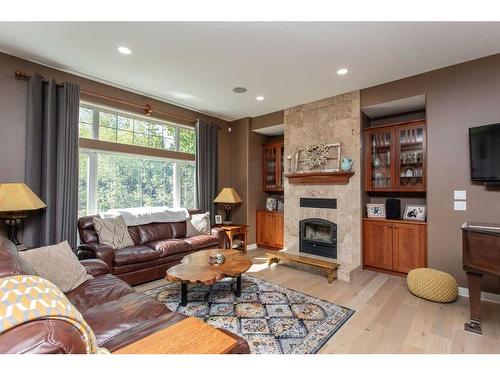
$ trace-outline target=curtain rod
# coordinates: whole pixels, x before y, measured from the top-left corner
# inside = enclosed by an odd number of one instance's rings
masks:
[[[191,119],[154,109],[149,104],[141,105],[127,101],[110,97],[105,95],[100,94],[84,90],[80,90],[83,94],[103,99],[110,101],[127,105],[131,107],[137,108],[142,110],[146,116],[150,116],[155,113],[163,115],[169,118],[174,119],[185,122],[190,124],[194,124],[196,122]],[[15,71],[15,79],[20,80],[28,81],[31,79],[31,75],[20,71]],[[64,85],[58,84],[59,87]],[[218,127],[220,128],[220,124]]]

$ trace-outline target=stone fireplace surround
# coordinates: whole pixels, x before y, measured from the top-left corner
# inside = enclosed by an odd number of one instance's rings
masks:
[[[360,169],[361,153],[361,125],[359,91],[356,91],[285,109],[285,156],[293,156],[297,148],[302,148],[309,143],[319,142],[326,143],[341,142],[341,156],[347,156],[354,159],[353,168],[354,174],[347,185],[297,185],[291,184],[285,179],[284,193],[285,203],[285,242],[284,251],[299,254],[299,221],[308,218],[318,218],[330,221],[337,224],[337,257],[336,262],[340,264],[338,271],[339,280],[349,281],[356,270],[360,269],[361,261],[361,173]],[[337,198],[337,209],[300,207],[300,198]],[[310,256],[326,260],[332,259],[306,254]]]

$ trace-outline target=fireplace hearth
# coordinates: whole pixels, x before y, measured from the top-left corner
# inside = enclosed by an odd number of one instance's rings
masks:
[[[327,220],[316,218],[310,218],[299,221],[299,232],[300,238],[299,247],[299,251],[305,253],[331,258],[336,259],[337,257],[337,225],[334,223]]]

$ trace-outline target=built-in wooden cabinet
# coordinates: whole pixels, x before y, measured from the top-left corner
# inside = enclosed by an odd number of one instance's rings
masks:
[[[392,220],[364,218],[363,221],[363,261],[364,267],[401,273],[407,273],[413,269],[417,268],[426,267],[426,223],[422,222],[413,222]]]
[[[267,192],[283,192],[284,188],[283,180],[284,176],[284,142],[276,142],[278,143],[263,144],[262,149],[263,155],[262,159],[263,165],[262,164],[263,186],[263,190]]]
[[[426,125],[424,120],[408,122],[365,129],[365,165],[366,169],[365,180],[365,191],[370,192],[425,192],[426,188]]]
[[[278,211],[258,210],[256,216],[256,226],[257,230],[256,237],[257,246],[265,248],[276,249],[282,249],[284,244],[284,220],[282,211]]]

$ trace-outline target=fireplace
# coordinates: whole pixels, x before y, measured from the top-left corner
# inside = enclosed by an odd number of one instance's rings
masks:
[[[299,231],[300,237],[299,248],[300,252],[337,259],[337,227],[335,223],[325,220],[317,218],[311,218],[309,219],[300,220],[300,226]]]

